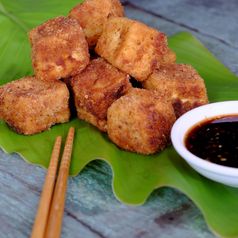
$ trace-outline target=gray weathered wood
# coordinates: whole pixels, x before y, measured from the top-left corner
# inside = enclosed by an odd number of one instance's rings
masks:
[[[111,187],[112,174],[109,166],[102,162],[94,162],[85,168],[83,172],[76,177],[69,179],[68,189],[62,237],[67,238],[81,237],[88,238],[108,237],[113,238],[127,237],[134,238],[152,238],[156,237],[165,238],[210,238],[215,237],[208,229],[201,213],[189,199],[178,191],[167,188],[159,189],[153,193],[145,205],[139,207],[127,206],[118,202],[114,197]],[[238,73],[238,27],[236,23],[238,4],[236,0],[229,1],[215,0],[208,1],[204,0],[172,0],[168,1],[156,0],[150,1],[142,0],[126,1],[126,12],[128,16],[142,21],[165,32],[170,35],[182,30],[189,31],[196,35],[217,57],[236,73]],[[8,155],[0,150],[0,238],[17,238],[29,237],[35,214],[45,174],[45,170],[37,166],[28,164],[17,155]]]
[[[63,227],[63,237],[97,237],[110,237],[114,238],[121,237],[156,237],[159,235],[164,238],[169,237],[173,234],[174,238],[186,237],[203,238],[209,238],[213,237],[208,230],[201,214],[191,201],[179,192],[172,189],[165,188],[154,192],[146,204],[140,207],[127,206],[120,203],[114,198],[111,188],[111,172],[109,167],[101,162],[95,162],[90,165],[78,176],[70,179],[68,189],[64,222]],[[34,218],[45,174],[45,170],[39,167],[25,163],[20,157],[16,155],[12,156],[4,154],[1,150],[0,155],[0,214],[1,238],[9,237],[16,237],[21,238],[29,236]]]

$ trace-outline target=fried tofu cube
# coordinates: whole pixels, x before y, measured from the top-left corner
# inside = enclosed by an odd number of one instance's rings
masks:
[[[21,79],[14,81],[0,87],[0,118],[5,121],[13,129],[18,133],[28,135],[30,135],[38,133],[48,129],[53,125],[57,123],[63,123],[69,121],[70,114],[68,102],[69,100],[69,92],[65,84],[59,81],[54,82],[48,81],[37,80],[33,77],[26,77]]]
[[[87,121],[100,129],[100,130],[105,132],[107,129],[107,112],[108,108],[112,103],[123,95],[127,93],[131,87],[128,75],[120,71],[111,65],[101,58],[97,58],[99,59],[92,60],[85,70],[80,74],[74,77],[71,82],[73,92],[78,116],[79,118]]]
[[[164,66],[157,70],[143,83],[143,87],[150,90],[156,90],[158,94],[166,94],[171,100],[175,111],[176,117],[179,117],[186,112],[198,106],[203,105],[208,103],[208,100],[206,88],[204,81],[193,67],[189,65],[181,64],[173,64],[171,65]]]
[[[97,54],[104,58],[113,65],[126,73],[130,74],[133,77],[139,81],[143,81],[159,66],[161,61],[164,61],[164,55],[168,54],[167,38],[164,34],[137,21],[126,18],[118,17],[111,17],[106,23],[102,34],[97,43],[95,50]]]
[[[82,29],[77,20],[69,18],[63,17],[57,17],[46,22],[32,30],[29,34],[30,41],[32,46],[32,61],[35,74],[36,77],[43,80],[55,80],[72,76],[76,75],[82,71],[86,67],[89,62],[89,54],[88,45],[86,40]]]
[[[119,0],[86,0],[81,4],[79,4],[72,9],[69,14],[70,17],[75,18],[79,22],[83,29],[88,43],[90,47],[95,46],[97,42],[98,39],[102,33],[103,29],[103,27],[109,16],[116,16],[120,17],[124,16],[124,10]]]
[[[176,119],[175,117],[173,108],[170,101],[164,100],[155,92],[143,89],[132,89],[127,95],[123,96],[111,105],[108,110],[108,134],[110,139],[121,148],[133,152],[144,154],[152,154],[165,148],[170,143],[170,134],[171,128]]]

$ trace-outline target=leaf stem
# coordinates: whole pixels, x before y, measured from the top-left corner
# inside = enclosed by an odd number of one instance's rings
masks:
[[[0,2],[0,14],[2,14],[9,18],[12,22],[16,23],[24,32],[28,32],[29,29],[28,28],[24,22],[23,22],[18,18],[12,14],[7,11],[1,1]]]

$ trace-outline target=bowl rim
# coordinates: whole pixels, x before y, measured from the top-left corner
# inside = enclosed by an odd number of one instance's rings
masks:
[[[229,167],[213,163],[205,160],[193,154],[186,148],[185,143],[185,137],[186,135],[192,127],[205,120],[211,118],[221,115],[238,115],[238,100],[231,101],[226,101],[211,103],[195,108],[187,112],[177,119],[173,126],[171,130],[171,139],[173,146],[180,156],[190,164],[195,166],[199,168],[213,173],[236,177],[238,177],[238,168]],[[234,108],[228,113],[223,113],[224,109],[228,110],[230,108],[227,108],[228,105]],[[207,114],[211,113],[211,108],[215,109],[209,117]],[[186,125],[186,123],[189,119],[189,126]],[[194,116],[198,116],[195,119]],[[236,107],[233,106],[236,105]]]

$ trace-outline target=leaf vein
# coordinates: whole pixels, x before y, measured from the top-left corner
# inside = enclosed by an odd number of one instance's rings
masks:
[[[8,18],[14,23],[21,29],[25,32],[29,32],[27,31],[29,30],[26,24],[17,17],[6,10],[2,2],[0,0],[0,14],[1,14]]]

